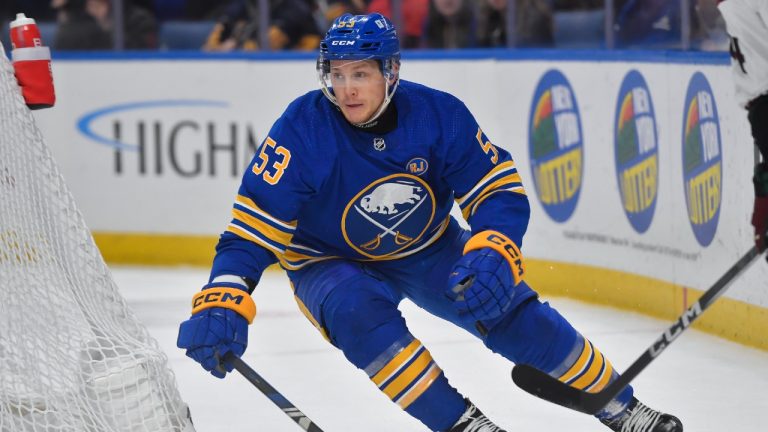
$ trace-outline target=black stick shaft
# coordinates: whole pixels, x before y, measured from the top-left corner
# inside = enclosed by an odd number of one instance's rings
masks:
[[[230,364],[250,382],[266,396],[286,414],[291,418],[304,430],[310,432],[324,432],[301,411],[265,380],[245,362],[230,351],[222,358],[225,362]]]
[[[590,414],[595,414],[625,389],[629,383],[657,357],[713,303],[722,295],[730,284],[761,253],[754,246],[729,269],[690,307],[616,380],[597,393],[590,393],[577,389],[559,381],[546,373],[527,365],[516,365],[512,374],[514,382],[525,391],[546,400],[579,411]]]
[[[693,304],[679,317],[677,321],[658,337],[654,343],[609,387],[616,387],[611,399],[617,395],[649,364],[658,356],[712,304],[724,293],[730,284],[760,253],[753,247],[729,269]]]

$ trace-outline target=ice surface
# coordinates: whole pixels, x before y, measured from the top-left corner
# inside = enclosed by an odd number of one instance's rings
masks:
[[[281,271],[267,272],[253,295],[259,311],[249,333],[249,346],[243,359],[326,432],[396,432],[427,431],[423,426],[398,408],[376,389],[363,372],[352,367],[339,351],[326,342],[296,307],[287,279]],[[671,412],[683,420],[686,432],[763,432],[768,430],[768,353],[746,347],[690,329],[634,380],[636,395],[647,405]],[[112,272],[122,293],[167,354],[184,400],[190,405],[197,432],[237,431],[290,432],[302,430],[236,371],[222,380],[212,377],[175,346],[178,324],[188,317],[191,297],[207,279],[207,270],[192,268],[116,268]],[[593,418],[534,398],[516,387],[510,379],[511,363],[492,353],[470,335],[404,301],[402,308],[412,333],[422,340],[454,386],[478,405],[493,420],[510,432],[541,431],[595,432],[608,431]],[[620,371],[641,354],[670,323],[631,313],[560,298],[547,299],[600,348]]]

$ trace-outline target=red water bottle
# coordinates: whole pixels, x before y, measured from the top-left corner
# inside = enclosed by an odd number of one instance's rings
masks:
[[[10,34],[12,49],[23,48],[38,47],[42,47],[41,35],[38,27],[34,19],[26,17],[23,13],[19,13],[14,21],[10,22]]]
[[[30,109],[38,109],[52,107],[55,102],[55,93],[52,73],[50,48],[43,46],[39,29],[34,19],[26,17],[23,13],[19,13],[14,21],[10,22],[10,35],[12,46],[11,57],[17,79],[26,103]]]

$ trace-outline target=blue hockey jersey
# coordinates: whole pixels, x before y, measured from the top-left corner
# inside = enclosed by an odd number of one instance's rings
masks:
[[[448,226],[454,200],[476,233],[487,228],[501,231],[520,245],[528,223],[529,207],[520,176],[510,155],[490,142],[464,104],[452,95],[402,80],[392,100],[397,112],[397,127],[388,133],[376,134],[349,124],[338,109],[317,89],[296,99],[275,123],[244,174],[233,209],[233,217],[217,248],[211,279],[222,274],[236,274],[257,281],[265,267],[277,260],[285,270],[296,270],[314,262],[334,258],[358,260],[393,260],[413,254],[435,242]]]

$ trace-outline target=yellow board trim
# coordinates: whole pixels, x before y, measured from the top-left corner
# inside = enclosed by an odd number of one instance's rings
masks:
[[[527,258],[526,263],[526,282],[543,296],[562,296],[597,304],[636,312],[671,321],[679,317],[686,308],[702,295],[703,291],[648,277],[604,268]],[[729,298],[721,297],[692,325],[699,330],[752,347],[768,351],[768,308]]]
[[[704,292],[668,282],[634,274],[591,266],[528,258],[526,260],[526,279],[535,290],[544,296],[562,296],[597,304],[633,311],[671,321],[679,316],[685,308]],[[105,260],[111,265],[142,265],[164,266],[187,265],[210,267],[214,256],[218,236],[168,235],[164,234],[95,232],[93,236]],[[721,296],[694,325],[698,330],[752,347],[768,351],[768,308]]]
[[[111,264],[164,266],[177,265],[188,265],[210,267],[215,255],[215,247],[218,241],[218,236],[169,235],[163,234],[133,233],[94,232],[93,237],[105,260]]]

